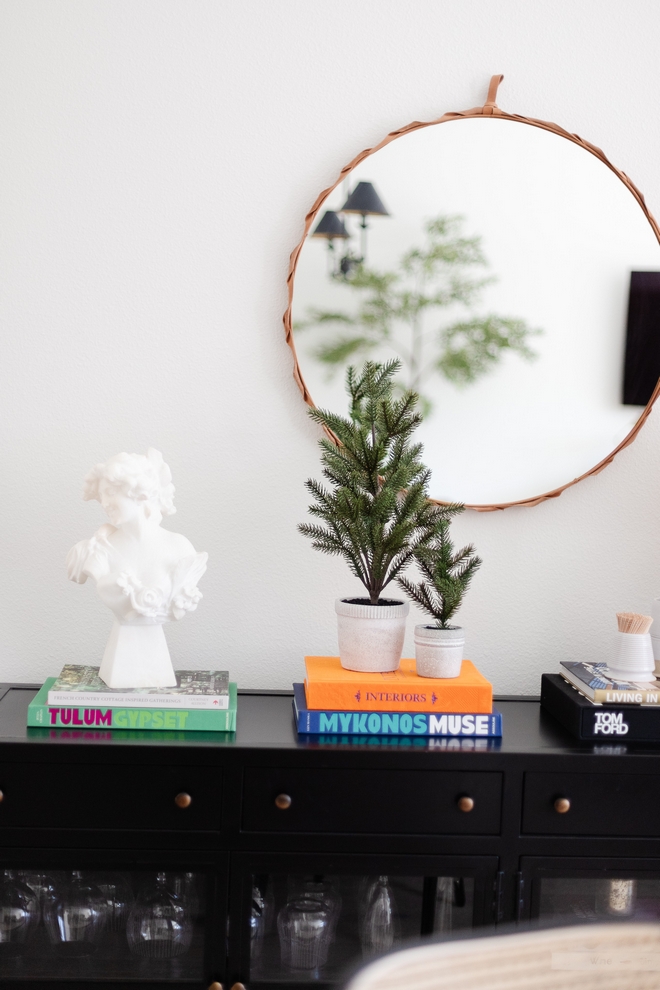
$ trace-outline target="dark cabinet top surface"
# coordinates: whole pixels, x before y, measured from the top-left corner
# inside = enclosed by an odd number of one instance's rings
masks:
[[[191,747],[202,762],[215,761],[219,751],[257,751],[262,765],[267,751],[299,753],[311,750],[329,755],[349,752],[368,754],[387,753],[399,760],[416,753],[426,759],[465,753],[488,758],[492,755],[560,755],[607,756],[633,755],[660,756],[660,743],[581,742],[572,738],[555,719],[541,709],[538,701],[531,699],[499,699],[496,704],[503,716],[503,736],[501,740],[410,736],[404,737],[298,736],[293,723],[291,694],[239,692],[238,725],[236,733],[223,733],[89,729],[31,728],[26,727],[27,707],[37,690],[35,685],[0,685],[0,759],[9,757],[9,750],[35,754],[29,759],[49,760],[43,750],[48,749],[55,762],[60,762],[66,748],[67,758],[77,759],[82,749],[94,751],[110,749],[116,758],[124,751],[138,747],[144,755],[167,748],[167,759],[176,762],[177,752],[183,762],[189,762]]]

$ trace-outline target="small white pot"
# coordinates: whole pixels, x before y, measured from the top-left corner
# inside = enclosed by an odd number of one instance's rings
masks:
[[[404,643],[406,617],[409,611],[409,602],[390,600],[392,604],[370,605],[366,599],[336,599],[335,605],[338,621],[339,649],[341,664],[345,669],[366,672],[389,672],[398,669]]]
[[[647,682],[655,679],[655,662],[651,634],[627,633],[617,630],[613,658],[608,667],[610,673],[622,680]]]
[[[464,643],[464,631],[462,627],[452,627],[444,629],[429,625],[416,625],[414,635],[417,674],[422,677],[445,678],[455,678],[460,676],[463,657]]]

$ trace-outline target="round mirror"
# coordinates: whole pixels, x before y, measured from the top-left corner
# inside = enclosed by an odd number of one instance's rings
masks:
[[[347,365],[397,357],[401,364],[398,382],[419,392],[424,421],[419,433],[432,474],[431,495],[440,501],[460,501],[479,509],[537,503],[599,469],[635,436],[651,406],[660,372],[657,326],[660,321],[660,249],[658,229],[634,186],[595,148],[551,124],[505,114],[494,105],[494,85],[485,107],[404,128],[355,160],[331,189],[324,191],[307,218],[305,238],[292,255],[289,308],[284,318],[287,336],[296,356],[296,376],[306,402],[345,413],[344,377]]]

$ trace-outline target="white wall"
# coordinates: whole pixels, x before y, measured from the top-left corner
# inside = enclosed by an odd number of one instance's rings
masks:
[[[299,239],[304,213],[345,162],[396,126],[482,103],[491,73],[505,72],[498,103],[509,111],[554,120],[600,146],[642,189],[652,210],[660,215],[660,75],[656,69],[660,25],[656,0],[551,0],[545,4],[512,0],[215,0],[5,0],[0,6],[0,303],[2,332],[0,466],[0,679],[41,681],[64,663],[98,660],[110,620],[91,586],[78,587],[66,581],[63,561],[70,544],[92,533],[102,520],[100,506],[80,500],[82,477],[95,462],[118,452],[160,447],[173,470],[179,512],[171,523],[211,556],[200,610],[167,633],[178,666],[226,665],[242,686],[285,687],[301,675],[303,654],[336,651],[333,597],[359,590],[341,562],[316,555],[294,528],[306,516],[305,478],[318,472],[317,437],[293,381],[281,327],[288,254]],[[457,536],[474,540],[485,562],[460,617],[468,630],[470,654],[503,693],[536,693],[541,673],[565,658],[600,658],[608,648],[616,609],[646,610],[660,590],[660,413],[655,413],[637,441],[602,474],[536,508],[461,517]]]

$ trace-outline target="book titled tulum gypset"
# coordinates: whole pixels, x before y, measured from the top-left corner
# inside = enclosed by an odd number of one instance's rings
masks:
[[[85,704],[81,706],[73,706],[60,702],[54,705],[48,703],[48,693],[56,678],[48,678],[28,707],[27,725],[35,727],[66,728],[92,727],[99,728],[154,730],[216,731],[225,732],[234,731],[236,727],[237,690],[235,682],[229,683],[229,707],[224,709],[190,709],[179,706],[174,709],[162,707],[133,707],[114,703],[110,706]]]

